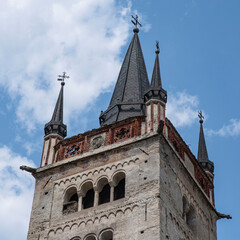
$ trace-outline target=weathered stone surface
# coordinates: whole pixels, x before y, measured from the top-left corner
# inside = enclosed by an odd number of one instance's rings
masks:
[[[111,145],[107,148],[101,147],[92,151],[87,155],[83,155],[42,168],[38,169],[35,174],[36,180],[36,186],[28,236],[28,240],[47,239],[69,239],[78,236],[82,239],[89,234],[93,234],[98,237],[104,229],[112,229],[114,240],[121,240],[125,239],[134,240],[146,239],[150,240],[169,239],[190,239],[199,240],[216,239],[216,212],[208,197],[204,192],[173,147],[165,136],[152,133]],[[76,187],[80,197],[81,187],[86,181],[91,181],[95,190],[100,178],[106,177],[111,186],[114,175],[118,172],[124,172],[126,177],[125,194],[124,198],[104,204],[81,210],[81,206],[78,206],[78,211],[63,212],[64,194],[71,187]],[[183,195],[195,210],[194,228],[189,227],[183,215]]]

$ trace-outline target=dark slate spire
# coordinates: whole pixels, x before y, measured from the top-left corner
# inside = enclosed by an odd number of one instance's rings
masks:
[[[201,111],[199,111],[199,115],[198,115],[200,119],[199,121],[200,123],[199,142],[198,145],[198,155],[197,159],[205,171],[210,171],[212,174],[214,170],[214,163],[209,160],[207,150],[204,134],[203,127],[203,120],[204,118]]]
[[[153,72],[151,82],[150,88],[148,90],[145,94],[145,101],[147,101],[151,99],[156,99],[161,100],[166,103],[167,101],[167,92],[162,88],[162,84],[160,71],[159,56],[160,51],[159,48],[159,43],[157,40],[156,47],[157,47],[156,52],[155,50],[156,55]]]
[[[68,78],[67,77],[64,72],[63,76],[58,76],[62,78],[59,79],[61,82],[61,87],[60,91],[55,108],[52,116],[51,121],[46,124],[45,125],[44,132],[45,130],[45,136],[46,136],[53,133],[56,134],[58,134],[64,138],[67,134],[67,127],[64,123],[63,125],[63,88],[65,84],[64,79],[64,78]]]
[[[155,62],[152,76],[151,83],[151,87],[159,87],[161,88],[162,86],[160,70],[159,57],[160,50],[159,49],[159,42],[157,42],[156,45],[157,48],[155,52],[156,54]]]
[[[133,116],[145,115],[144,93],[149,89],[149,83],[147,73],[143,56],[138,35],[139,30],[137,27],[133,29],[134,34],[128,49],[121,68],[114,91],[108,108],[105,112],[101,112],[99,120],[101,125],[107,125],[117,121],[120,121]]]

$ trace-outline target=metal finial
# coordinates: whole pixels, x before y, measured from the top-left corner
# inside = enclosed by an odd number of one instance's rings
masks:
[[[142,26],[138,20],[138,16],[137,14],[135,18],[132,14],[132,18],[135,19],[130,21],[134,24],[132,25],[135,25],[136,29],[138,26],[138,24],[141,28]]]
[[[200,120],[199,121],[200,123],[204,123],[203,122],[204,117],[201,110],[199,111],[198,112],[198,116]]]
[[[159,45],[159,41],[156,40],[156,48],[157,48],[155,52],[157,53],[155,54],[159,54],[160,52]]]
[[[61,85],[64,86],[65,84],[64,80],[66,79],[64,78],[68,78],[70,77],[66,75],[66,72],[63,72],[63,75],[58,75],[58,79],[56,80],[61,81]]]

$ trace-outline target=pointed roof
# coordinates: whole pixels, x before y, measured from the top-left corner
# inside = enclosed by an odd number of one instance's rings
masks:
[[[66,136],[67,132],[66,128],[68,127],[64,124],[63,123],[63,88],[65,84],[64,82],[61,82],[61,87],[60,91],[55,107],[51,120],[51,121],[46,124],[44,129],[45,133],[45,137],[46,136],[53,133],[58,134],[64,138]]]
[[[63,122],[63,90],[64,82],[62,82],[60,91],[55,107],[51,120],[51,122]]]
[[[151,99],[157,99],[163,101],[165,104],[167,101],[167,93],[162,87],[161,75],[160,71],[159,56],[160,51],[159,48],[158,41],[156,45],[157,47],[157,48],[155,52],[156,54],[155,60],[152,77],[151,82],[151,84],[148,90],[145,94],[145,102],[146,102]]]
[[[199,162],[207,162],[209,161],[208,156],[206,144],[204,135],[203,126],[202,127],[203,120],[198,121],[200,122],[200,130],[199,135],[198,152],[198,156],[197,158]]]
[[[145,114],[144,103],[144,94],[149,87],[149,82],[146,68],[142,51],[138,35],[139,30],[140,29],[136,28],[133,30],[134,34],[124,59],[115,87],[108,109],[100,114],[100,124],[103,125],[110,124],[114,122],[123,120],[129,117],[137,116]]]
[[[160,52],[158,48],[155,52],[156,54],[154,66],[151,82],[151,86],[152,88],[159,87],[161,88],[162,86],[161,76],[160,71],[159,56],[158,56]]]
[[[207,150],[204,134],[203,127],[203,118],[202,114],[200,114],[202,112],[199,112],[200,121],[199,120],[200,124],[199,140],[198,147],[198,155],[197,159],[200,163],[204,169],[205,170],[210,171],[212,174],[214,170],[214,163],[209,160]]]

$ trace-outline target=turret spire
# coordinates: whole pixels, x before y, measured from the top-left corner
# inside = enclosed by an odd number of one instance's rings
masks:
[[[139,39],[138,35],[139,29],[136,27],[141,25],[138,20],[138,16],[133,17],[134,21],[132,21],[135,26],[134,31],[133,29],[134,34],[124,59],[117,81],[110,103],[108,109],[104,112],[102,112],[99,119],[101,125],[105,125],[110,124],[114,122],[120,121],[130,117],[136,116],[145,115],[144,93],[149,89],[149,83],[147,73]]]
[[[202,115],[202,111],[199,111],[198,115],[200,119],[199,121],[200,125],[199,139],[198,148],[198,155],[197,159],[203,168],[203,169],[212,173],[213,173],[214,169],[214,163],[209,160],[207,150],[204,134],[203,127],[203,122],[204,116]]]
[[[70,77],[65,75],[67,74],[64,72],[62,76],[60,74],[58,80],[59,81],[61,81],[61,87],[60,91],[55,107],[51,120],[51,121],[46,124],[44,129],[45,133],[45,137],[46,136],[53,133],[56,134],[58,134],[64,138],[66,136],[67,132],[67,127],[64,123],[63,125],[63,87],[64,89],[65,81],[64,83],[65,78],[69,78]]]
[[[160,71],[159,56],[160,51],[159,46],[159,41],[156,41],[156,49],[155,53],[156,53],[155,61],[153,71],[150,88],[148,90],[145,94],[145,100],[146,102],[151,99],[157,99],[162,101],[166,103],[167,101],[167,93],[162,87],[161,75]]]
[[[157,48],[155,52],[156,54],[155,62],[152,76],[151,83],[151,87],[159,87],[161,88],[162,86],[160,70],[159,57],[160,50],[159,47],[159,41],[156,41],[156,48]]]

